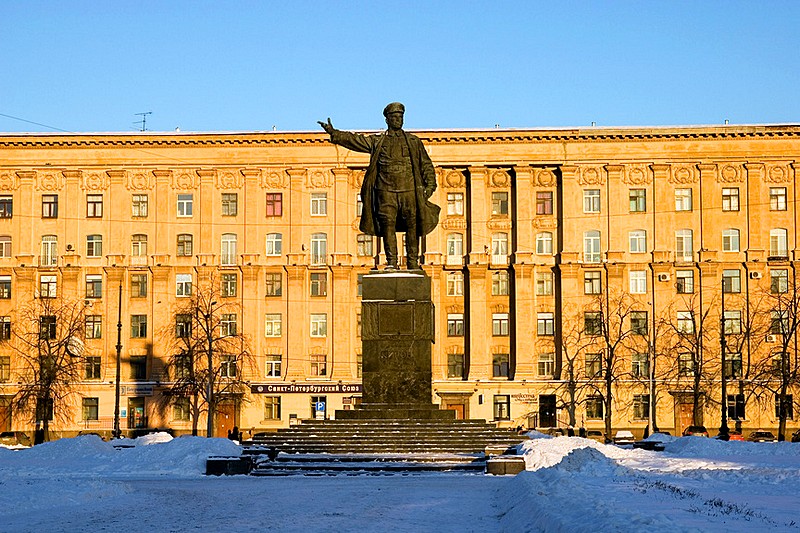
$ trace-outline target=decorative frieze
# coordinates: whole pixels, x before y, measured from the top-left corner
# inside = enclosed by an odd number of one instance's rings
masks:
[[[215,183],[216,188],[222,190],[229,190],[242,188],[244,184],[244,175],[240,172],[226,169],[216,172]]]
[[[110,178],[106,173],[98,172],[87,172],[75,177],[78,177],[81,181],[81,189],[87,191],[103,191],[107,190],[110,184]]]
[[[177,172],[173,173],[171,187],[175,190],[192,190],[197,188],[199,184],[199,177],[196,172],[194,173],[188,171],[182,170]]]
[[[699,172],[696,165],[682,164],[672,165],[668,174],[668,182],[674,185],[684,185],[697,183],[699,178]]]
[[[271,167],[264,170],[261,176],[261,187],[265,189],[286,189],[289,185],[289,176],[285,168],[281,168]]]
[[[606,180],[604,169],[600,166],[578,166],[578,182],[580,186],[593,185],[604,185]]]
[[[745,171],[743,165],[740,163],[727,163],[722,165],[717,176],[717,183],[741,183],[745,181]]]
[[[623,170],[621,178],[622,182],[630,186],[642,186],[651,184],[653,180],[653,176],[649,168],[644,164],[629,164],[623,166]]]
[[[36,172],[36,182],[35,189],[39,191],[56,191],[61,190],[64,186],[65,178],[62,172],[56,171],[49,171],[41,172]]]
[[[330,188],[332,184],[332,175],[330,172],[320,169],[314,169],[309,171],[308,171],[306,176],[307,180],[306,186],[310,189]]]
[[[768,183],[782,184],[791,182],[793,178],[793,173],[789,163],[773,163],[767,162],[765,165],[764,181]]]
[[[19,179],[16,173],[12,171],[4,171],[0,173],[0,191],[11,191],[16,190],[19,186]]]
[[[459,169],[441,169],[441,174],[440,183],[443,188],[462,189],[466,187],[466,179],[464,171]]]

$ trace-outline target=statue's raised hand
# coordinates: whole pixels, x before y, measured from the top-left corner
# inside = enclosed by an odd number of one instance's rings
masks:
[[[335,129],[332,125],[331,120],[332,119],[328,118],[327,123],[320,121],[318,121],[318,123],[329,135],[333,133]]]

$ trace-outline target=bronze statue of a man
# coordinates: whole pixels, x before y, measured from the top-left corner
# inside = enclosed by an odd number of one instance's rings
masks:
[[[420,139],[402,130],[405,107],[400,103],[395,102],[387,105],[384,110],[388,131],[370,136],[336,130],[329,121],[319,123],[330,136],[330,141],[354,151],[370,153],[370,160],[361,189],[361,197],[364,207],[360,222],[360,230],[366,234],[379,236],[383,239],[388,271],[397,269],[398,260],[397,231],[405,231],[407,266],[409,270],[420,270],[419,240],[437,226],[440,208],[428,200],[437,187],[433,165]]]

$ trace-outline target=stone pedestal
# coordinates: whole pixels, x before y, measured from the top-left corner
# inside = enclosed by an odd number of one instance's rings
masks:
[[[440,410],[432,401],[431,345],[434,339],[434,307],[431,301],[431,281],[423,272],[372,273],[363,277],[362,292],[362,371],[363,395],[360,409],[335,412],[338,419],[455,419],[455,412],[451,410]]]

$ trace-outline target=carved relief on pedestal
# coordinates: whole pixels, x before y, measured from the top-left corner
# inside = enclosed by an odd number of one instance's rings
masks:
[[[466,184],[466,178],[463,170],[455,169],[441,169],[441,174],[440,183],[443,188],[465,188]]]
[[[507,171],[500,169],[495,169],[488,173],[487,178],[487,187],[494,188],[508,188],[510,184],[510,177]]]
[[[194,172],[182,170],[173,173],[171,187],[176,190],[189,190],[196,189],[198,186],[199,176]]]
[[[556,184],[556,177],[554,173],[551,169],[537,169],[535,176],[536,184],[541,187],[554,187]]]
[[[264,170],[261,176],[261,187],[265,189],[284,189],[289,187],[289,177],[285,169],[272,167]]]
[[[726,163],[721,166],[716,177],[718,183],[740,183],[745,181],[745,173],[742,164],[738,163]]]
[[[687,165],[673,165],[670,169],[671,171],[668,175],[668,182],[677,185],[692,184],[698,182],[698,171],[694,165]]]
[[[108,189],[111,180],[107,174],[99,172],[90,172],[88,173],[83,173],[81,177],[81,189],[89,191],[102,191]]]
[[[215,185],[217,189],[226,190],[243,188],[242,187],[244,183],[244,178],[241,172],[230,170],[223,170],[216,173]]]
[[[309,171],[308,170],[306,178],[307,180],[306,184],[309,189],[329,188],[332,184],[331,173],[321,169],[313,169]]]
[[[12,191],[17,189],[19,185],[19,181],[18,177],[16,173],[12,171],[4,171],[0,173],[0,190],[5,191]]]
[[[35,189],[45,191],[56,191],[62,189],[64,185],[65,178],[61,172],[47,171],[49,172],[37,172]]]
[[[578,183],[583,186],[588,185],[605,185],[605,176],[604,169],[599,165],[597,166],[582,166],[578,167],[579,174],[578,177]]]
[[[765,164],[764,181],[768,183],[788,183],[792,181],[792,176],[793,174],[788,163],[773,163],[767,162]]]
[[[632,186],[639,186],[651,184],[654,179],[649,168],[644,164],[631,164],[629,165],[625,165],[623,171],[621,181],[626,184]]]

